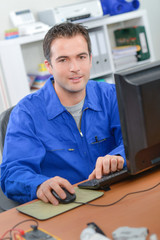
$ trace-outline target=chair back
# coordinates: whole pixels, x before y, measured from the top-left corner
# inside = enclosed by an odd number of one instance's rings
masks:
[[[15,106],[11,107],[0,114],[0,147],[2,154],[3,152],[3,150],[5,138],[7,127],[10,115],[11,112],[14,107]],[[10,199],[5,196],[0,186],[0,212],[2,212],[10,209],[19,205],[21,204],[17,202]]]
[[[12,111],[14,107],[15,106],[11,107],[0,114],[0,148],[2,153],[3,153],[3,149],[4,145],[5,137],[8,123],[11,111]]]

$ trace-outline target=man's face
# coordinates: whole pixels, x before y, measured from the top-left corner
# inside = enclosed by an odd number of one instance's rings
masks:
[[[90,75],[91,63],[91,56],[89,56],[88,48],[87,43],[85,39],[82,35],[77,35],[75,36],[70,38],[66,37],[60,38],[53,40],[52,44],[51,45],[51,64],[49,64],[46,60],[45,63],[49,72],[53,75],[54,79],[54,86],[57,93],[64,94],[69,92],[71,93],[84,92],[85,94],[85,87],[88,81]]]

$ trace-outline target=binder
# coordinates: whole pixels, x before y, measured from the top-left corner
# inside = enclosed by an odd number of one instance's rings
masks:
[[[103,30],[98,30],[96,33],[97,40],[98,44],[99,52],[99,56],[101,71],[104,72],[108,71],[110,69],[110,65],[109,58],[108,56],[106,43],[104,34]]]
[[[89,34],[91,42],[92,48],[92,63],[91,74],[97,74],[101,73],[100,58],[99,50],[97,41],[96,34],[95,32],[90,32]]]
[[[146,34],[144,26],[134,26],[134,27],[119,29],[115,30],[114,33],[116,42],[116,46],[134,45],[139,45],[141,50],[137,51],[137,55],[138,61],[142,61],[150,58],[150,52],[149,48]]]
[[[94,43],[94,38],[93,33],[91,33],[89,32],[90,41],[91,41],[92,55],[92,64],[91,73],[90,71],[91,75],[94,75],[95,73],[95,67],[94,64],[95,66],[94,61],[94,55],[96,55],[96,53],[93,47]]]

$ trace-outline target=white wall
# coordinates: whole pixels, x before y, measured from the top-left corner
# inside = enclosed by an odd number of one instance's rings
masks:
[[[0,0],[2,2],[3,1],[3,5],[1,2],[0,12],[1,19],[0,24],[0,38],[1,40],[4,36],[3,32],[8,28],[14,27],[11,24],[9,17],[9,12],[14,10],[17,11],[27,9],[31,9],[35,16],[36,18],[36,15],[37,11],[38,11],[49,8],[53,8],[59,6],[65,5],[78,2],[81,2],[81,0],[4,0]],[[85,1],[87,0],[83,0]]]
[[[150,27],[152,40],[153,42],[154,51],[156,60],[160,60],[160,0],[141,0],[141,8],[146,9],[148,14],[148,19]]]
[[[31,9],[35,15],[35,17],[37,17],[36,13],[38,12],[36,11],[42,10],[48,8],[53,8],[57,6],[67,5],[68,4],[73,3],[80,2],[83,0],[0,0],[4,2],[2,4],[1,2],[0,13],[1,18],[0,25],[0,39],[4,39],[4,31],[7,29],[11,28],[12,26],[9,19],[9,12],[15,10]],[[142,9],[146,9],[148,13],[148,17],[153,43],[155,55],[156,59],[160,59],[160,26],[159,28],[160,20],[160,13],[159,15],[160,7],[160,0],[140,0],[141,6]],[[84,0],[82,1],[86,1],[88,0]]]
[[[82,0],[0,0],[1,1],[0,14],[0,40],[4,39],[4,31],[12,27],[11,23],[9,19],[9,12],[15,10],[31,9],[36,17],[36,13],[41,10],[49,8],[53,8],[57,6],[60,6],[72,3],[81,2]],[[159,28],[160,20],[160,0],[140,0],[141,6],[142,9],[146,9],[148,13],[148,19],[150,27],[153,43],[154,50],[155,54],[155,58],[160,61],[160,26]],[[0,157],[0,163],[1,161],[1,155]],[[0,106],[1,108],[1,104],[0,102]]]

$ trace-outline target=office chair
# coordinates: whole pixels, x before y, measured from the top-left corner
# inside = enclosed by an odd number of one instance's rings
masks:
[[[3,149],[5,137],[7,126],[9,120],[10,114],[11,112],[14,107],[11,107],[0,114],[0,148],[2,153],[3,153]],[[1,188],[0,186],[0,212],[2,212],[10,209],[19,205],[21,204],[19,203],[14,201],[6,197]]]

